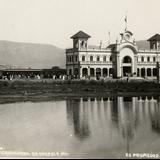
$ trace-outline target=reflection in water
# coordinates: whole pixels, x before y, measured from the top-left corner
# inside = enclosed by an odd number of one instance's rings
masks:
[[[83,100],[68,100],[67,103],[67,118],[70,124],[73,124],[74,130],[74,132],[75,136],[81,139],[88,137],[90,134],[88,120],[87,106],[85,106],[85,104],[81,101]],[[84,99],[85,101],[87,100],[85,99]]]
[[[34,151],[44,151],[48,152],[57,151],[65,151],[70,154],[71,158],[126,158],[124,156],[126,152],[135,153],[158,153],[160,145],[160,100],[156,97],[151,96],[149,97],[144,96],[136,97],[118,97],[105,97],[101,98],[95,97],[75,99],[71,99],[60,101],[51,101],[42,103],[33,103],[29,102],[10,104],[0,104],[0,144],[4,148],[9,150]]]
[[[79,139],[90,138],[92,134],[96,128],[100,130],[105,128],[109,130],[112,137],[112,131],[116,129],[121,136],[124,140],[126,148],[126,152],[131,152],[130,145],[134,139],[136,133],[139,125],[144,121],[149,118],[150,118],[153,130],[160,133],[160,105],[155,105],[157,100],[153,99],[156,97],[149,97],[144,96],[140,97],[116,97],[90,98],[86,99],[86,98],[67,100],[67,117],[69,125],[73,127],[75,136],[79,138]],[[96,124],[94,123],[98,123],[98,127]],[[96,131],[99,132],[101,131]]]
[[[157,102],[158,103],[155,103],[152,107],[150,111],[151,122],[152,126],[152,130],[159,134],[160,134],[160,100],[158,97]]]

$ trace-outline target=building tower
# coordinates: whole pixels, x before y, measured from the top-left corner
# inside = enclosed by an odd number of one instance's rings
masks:
[[[159,50],[160,48],[160,35],[159,34],[155,34],[155,35],[148,39],[147,41],[149,41],[150,45],[150,49]]]
[[[73,40],[73,46],[74,50],[87,50],[88,46],[88,39],[92,36],[90,36],[82,31],[80,31],[71,37]]]

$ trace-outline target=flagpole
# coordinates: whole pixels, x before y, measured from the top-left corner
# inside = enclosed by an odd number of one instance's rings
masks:
[[[127,20],[128,16],[127,18],[127,13],[126,11],[125,18],[125,31],[127,31],[127,26],[128,28],[127,24],[128,18]]]
[[[108,37],[109,37],[108,41],[108,45],[110,45],[110,31],[108,31]]]

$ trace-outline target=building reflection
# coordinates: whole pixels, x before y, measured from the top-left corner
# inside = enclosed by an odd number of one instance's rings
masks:
[[[122,136],[125,140],[126,144],[126,150],[129,154],[130,152],[130,144],[132,140],[134,137],[139,121],[138,117],[137,105],[137,98],[135,97],[116,97],[115,100],[114,104],[117,105],[118,111],[118,117],[119,128],[118,128]]]
[[[76,99],[67,99],[66,104],[68,125],[72,126],[74,135],[78,138],[81,139],[89,138],[93,135],[97,135],[97,131],[99,135],[103,132],[104,135],[107,131],[107,134],[112,137],[116,133],[124,139],[126,147],[126,150],[129,154],[130,150],[130,145],[134,139],[137,132],[139,126],[143,123],[150,124],[153,131],[160,133],[160,101],[157,97],[149,96],[150,97],[142,96],[137,97],[105,97],[93,98],[95,97]]]
[[[77,99],[75,100],[67,100],[67,118],[70,126],[71,125],[72,125],[74,129],[74,132],[75,136],[81,139],[83,139],[89,137],[90,135],[89,125],[87,116],[88,114],[87,107],[84,106],[86,105],[84,105],[82,100]],[[86,100],[85,98],[84,100]]]
[[[156,99],[157,101],[153,103],[152,104],[150,108],[150,111],[149,114],[150,112],[149,116],[150,114],[151,124],[152,130],[157,133],[160,134],[160,97],[156,97]]]

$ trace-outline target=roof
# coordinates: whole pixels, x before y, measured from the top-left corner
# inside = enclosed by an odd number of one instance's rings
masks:
[[[155,34],[155,35],[148,39],[147,41],[160,41],[160,35],[159,34]]]
[[[150,50],[150,45],[149,41],[145,40],[138,40],[140,41],[136,41],[136,46],[137,44],[138,49],[143,50]]]
[[[43,70],[41,69],[2,69],[1,71],[14,72],[34,72],[38,71],[38,72]]]
[[[116,44],[110,44],[110,45],[106,47],[109,49],[114,49],[116,46]]]
[[[72,39],[79,38],[90,38],[91,36],[82,31],[80,31],[71,37]]]

